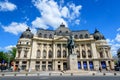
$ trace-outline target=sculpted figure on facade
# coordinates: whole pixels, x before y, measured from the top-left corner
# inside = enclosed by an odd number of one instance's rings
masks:
[[[71,54],[75,54],[73,53],[74,49],[74,38],[71,34],[69,37],[67,46],[68,50],[68,54],[70,55]]]

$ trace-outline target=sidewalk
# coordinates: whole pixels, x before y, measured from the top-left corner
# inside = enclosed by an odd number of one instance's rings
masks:
[[[76,71],[78,72],[74,71],[68,71],[64,72],[56,71],[43,71],[39,72],[0,72],[0,77],[5,76],[120,76],[120,72],[119,72],[109,71],[111,72],[107,71],[100,72],[98,71]]]

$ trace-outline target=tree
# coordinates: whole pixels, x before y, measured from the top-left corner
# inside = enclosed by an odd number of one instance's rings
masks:
[[[12,47],[11,50],[10,50],[7,52],[12,55],[11,56],[10,58],[12,62],[15,58],[16,54],[16,47]]]
[[[2,51],[0,51],[0,61],[1,63],[3,59],[4,60],[7,62],[8,58],[7,57],[7,53],[6,53]]]

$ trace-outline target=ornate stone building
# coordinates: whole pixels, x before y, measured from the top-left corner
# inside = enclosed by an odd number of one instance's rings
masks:
[[[55,70],[55,71],[60,70],[66,70],[68,69],[67,62],[68,54],[68,50],[66,46],[67,45],[67,41],[69,37],[69,35],[73,35],[75,44],[74,53],[77,54],[78,66],[78,70],[99,70],[99,68],[105,69],[109,70],[114,69],[114,63],[110,50],[111,49],[109,45],[107,43],[103,35],[97,30],[92,34],[90,34],[87,30],[83,30],[73,31],[69,30],[64,24],[62,24],[55,30],[49,30],[39,29],[36,34],[33,35],[33,34],[29,28],[21,34],[19,41],[18,39],[17,48],[16,61],[16,65],[21,67],[23,71],[24,70],[28,70],[28,69],[40,71],[44,71]]]

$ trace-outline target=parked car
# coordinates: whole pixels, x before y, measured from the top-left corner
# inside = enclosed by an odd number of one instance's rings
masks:
[[[120,67],[119,66],[115,66],[115,71],[120,71]]]

